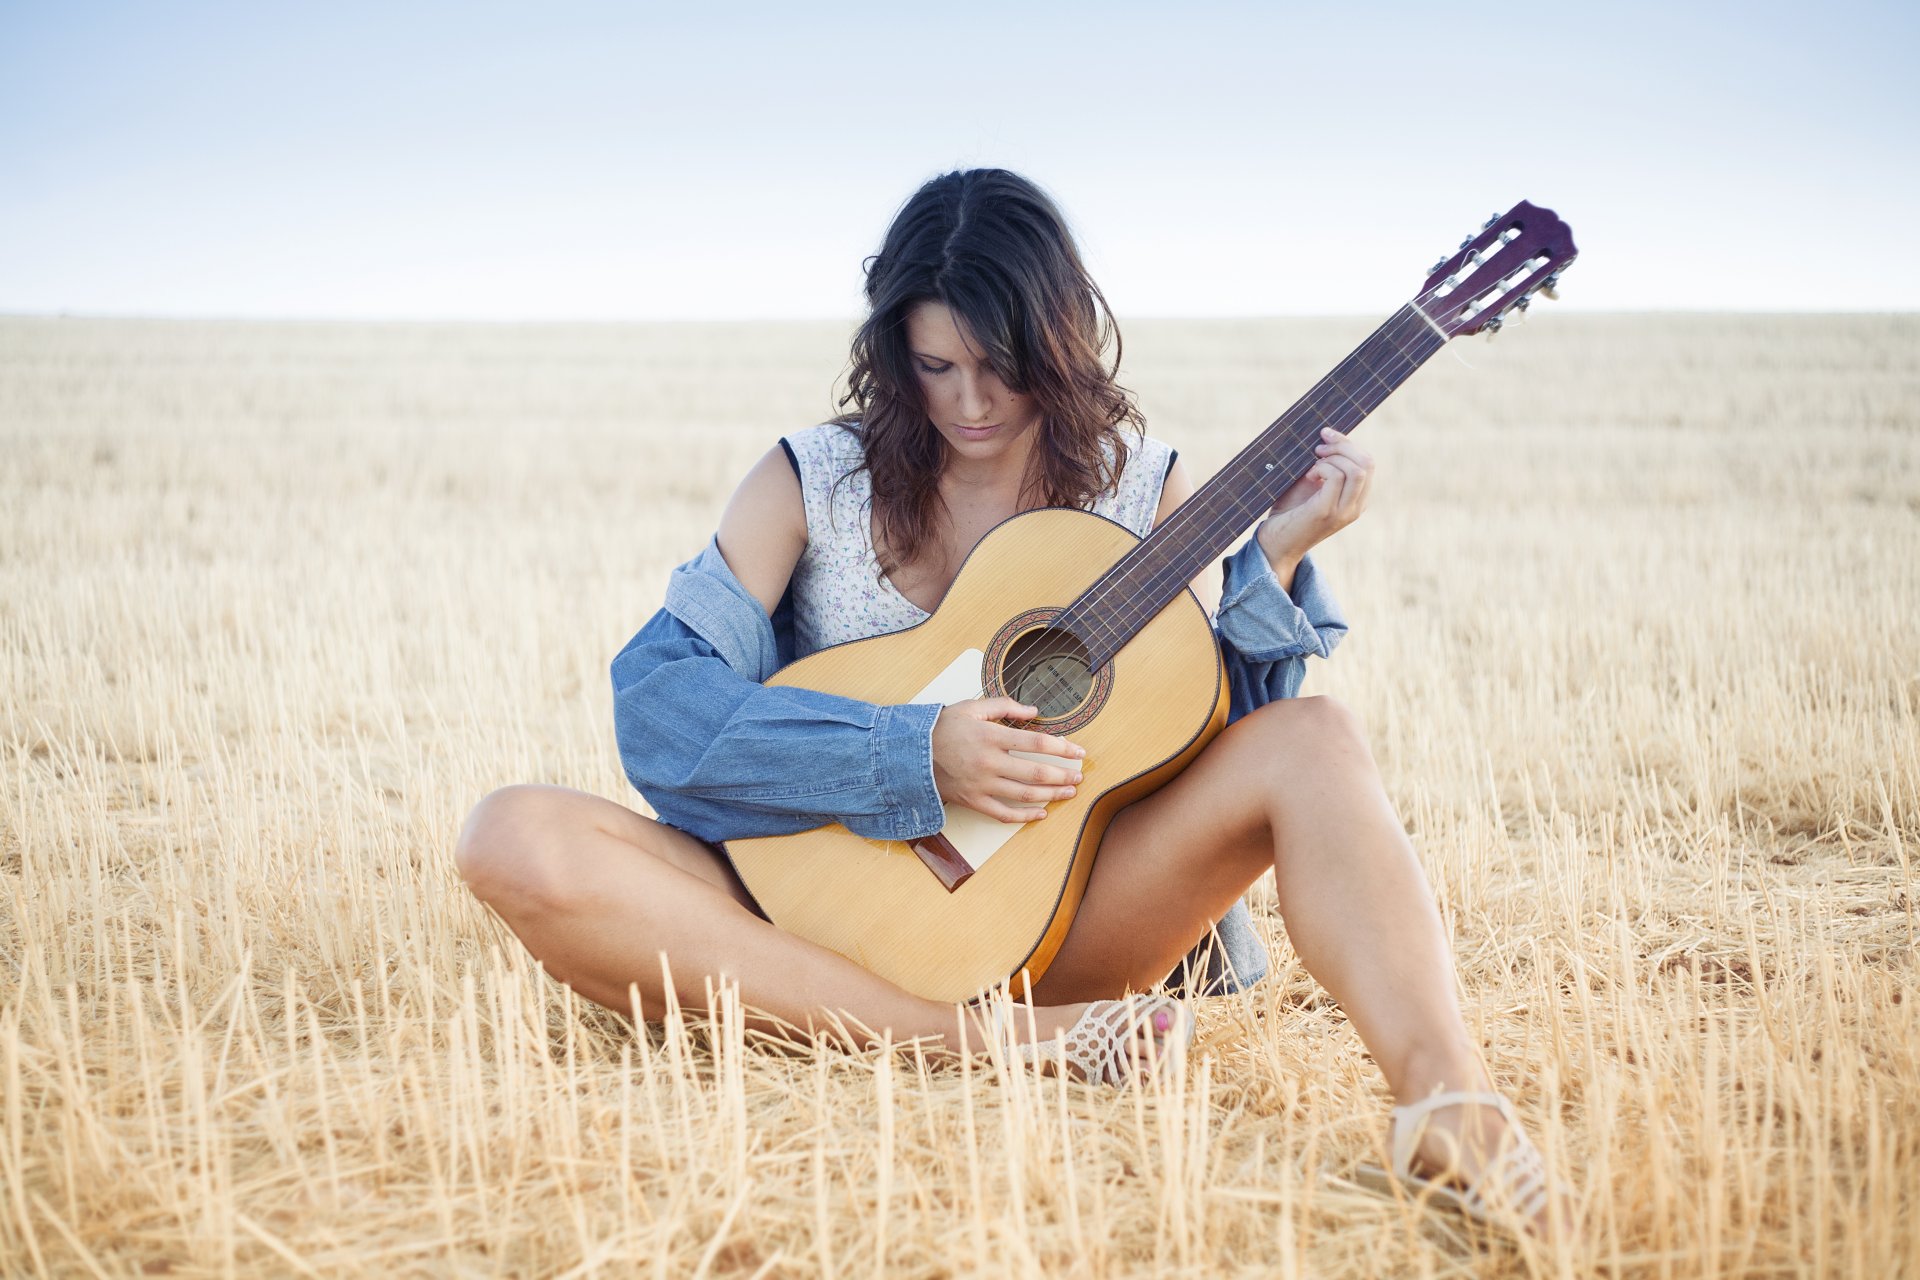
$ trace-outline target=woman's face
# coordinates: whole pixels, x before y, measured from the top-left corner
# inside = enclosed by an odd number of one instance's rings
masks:
[[[906,337],[928,416],[955,455],[983,461],[1000,456],[1026,439],[1038,425],[1041,415],[1037,402],[1029,395],[1011,390],[991,367],[962,322],[944,303],[928,300],[916,304],[906,315]]]

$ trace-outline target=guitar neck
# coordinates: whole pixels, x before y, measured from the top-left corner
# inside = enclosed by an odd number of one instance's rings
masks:
[[[1274,502],[1312,467],[1322,426],[1349,432],[1446,343],[1446,338],[1410,303],[1400,309],[1190,497],[1164,523],[1087,589],[1053,625],[1080,637],[1094,670],[1104,665],[1208,565],[1223,554]]]

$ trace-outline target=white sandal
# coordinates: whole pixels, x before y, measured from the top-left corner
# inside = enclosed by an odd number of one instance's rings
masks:
[[[1157,1047],[1149,1050],[1150,1074],[1165,1075],[1171,1068],[1166,1064],[1183,1055],[1195,1031],[1191,1011],[1181,1002],[1165,995],[1094,1001],[1062,1036],[1044,1041],[1016,1043],[1012,1046],[1021,1060],[1030,1063],[1060,1063],[1076,1068],[1084,1080],[1120,1087],[1136,1079],[1131,1044],[1138,1028],[1151,1025],[1156,1013],[1169,1012],[1171,1021]],[[1008,1043],[1004,1020],[1010,1008],[1016,1017],[1026,1016],[1026,1007],[996,1000],[989,1005],[993,1034],[1002,1044]]]
[[[1543,1156],[1524,1132],[1510,1103],[1496,1093],[1478,1091],[1442,1092],[1412,1104],[1393,1108],[1390,1138],[1391,1172],[1366,1164],[1356,1169],[1356,1180],[1370,1189],[1389,1195],[1402,1187],[1424,1201],[1443,1205],[1481,1222],[1507,1226],[1517,1214],[1528,1231],[1553,1194],[1571,1195],[1571,1188],[1550,1179]],[[1473,1103],[1496,1108],[1508,1123],[1507,1135],[1472,1185],[1463,1185],[1457,1173],[1443,1173],[1437,1179],[1414,1174],[1410,1167],[1429,1115],[1441,1107]]]

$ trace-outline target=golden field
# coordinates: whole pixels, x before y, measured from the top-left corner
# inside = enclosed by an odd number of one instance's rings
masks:
[[[1455,342],[1361,430],[1382,461],[1371,511],[1317,554],[1355,629],[1307,685],[1356,707],[1454,932],[1464,1000],[1491,1067],[1578,1198],[1582,1243],[1548,1250],[1481,1236],[1346,1181],[1384,1142],[1386,1092],[1350,1027],[1293,960],[1267,884],[1253,892],[1276,968],[1250,995],[1206,1001],[1187,1071],[1160,1089],[1124,1094],[982,1064],[928,1067],[911,1055],[781,1052],[744,1038],[734,1003],[638,1030],[549,982],[456,880],[449,852],[468,806],[508,781],[561,782],[637,805],[614,751],[607,664],[711,529],[734,478],[782,433],[830,415],[846,325],[377,326],[0,319],[0,1273],[79,1275],[1863,1275],[1920,1274],[1920,986],[1914,966],[1920,858],[1920,317],[1590,316],[1546,310],[1493,342]],[[1367,321],[1131,323],[1122,377],[1202,478],[1359,340]]]

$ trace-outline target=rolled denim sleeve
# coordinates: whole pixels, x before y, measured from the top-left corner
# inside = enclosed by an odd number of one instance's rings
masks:
[[[941,707],[934,704],[881,705],[795,687],[769,687],[735,672],[714,646],[673,613],[663,608],[626,645],[612,663],[616,733],[624,772],[664,821],[709,841],[797,832],[837,821],[864,838],[911,839],[938,831],[944,818],[932,771],[931,731]]]
[[[1290,592],[1282,586],[1256,540],[1250,539],[1223,563],[1224,585],[1215,621],[1230,688],[1229,722],[1270,701],[1297,696],[1305,677],[1305,659],[1310,656],[1328,657],[1349,629],[1347,621],[1309,555],[1300,560]]]

